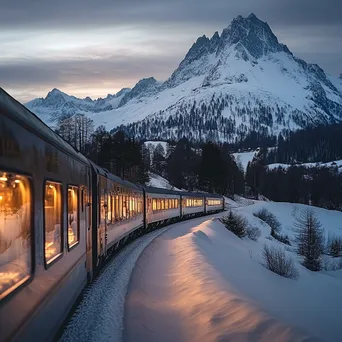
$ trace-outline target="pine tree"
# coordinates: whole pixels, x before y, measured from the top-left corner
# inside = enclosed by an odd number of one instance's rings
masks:
[[[315,271],[321,270],[321,258],[323,250],[323,233],[321,229],[321,224],[312,209],[306,209],[301,212],[300,216],[296,218],[295,226],[297,230],[296,240],[297,244],[297,250],[298,254],[304,256],[303,265],[310,270]]]

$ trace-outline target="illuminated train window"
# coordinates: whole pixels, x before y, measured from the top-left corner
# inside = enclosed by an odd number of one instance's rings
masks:
[[[62,217],[62,188],[61,184],[55,182],[47,181],[45,184],[44,210],[45,218],[45,259],[47,264],[51,263],[54,260],[62,253],[62,225],[61,221]]]
[[[69,248],[75,245],[79,240],[79,219],[78,196],[78,187],[74,186],[68,186],[68,246]]]
[[[208,205],[211,206],[215,206],[220,205],[222,204],[221,200],[214,200],[208,199]]]
[[[0,300],[26,281],[30,276],[32,267],[31,248],[31,190],[28,178],[20,175],[0,171]]]

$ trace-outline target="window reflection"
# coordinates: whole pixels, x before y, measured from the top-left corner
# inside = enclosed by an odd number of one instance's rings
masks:
[[[4,297],[28,278],[31,272],[31,246],[30,242],[31,234],[31,191],[28,179],[27,177],[0,171],[0,299]]]
[[[62,234],[61,221],[61,211],[62,201],[61,188],[61,184],[55,182],[47,181],[45,187],[45,205],[44,209],[45,213],[45,258],[47,263],[51,262],[52,260],[62,252],[62,239],[61,232]]]
[[[79,220],[78,215],[78,187],[74,186],[69,186],[68,189],[68,246],[71,247],[76,243],[77,243],[79,239],[78,234],[78,224]]]

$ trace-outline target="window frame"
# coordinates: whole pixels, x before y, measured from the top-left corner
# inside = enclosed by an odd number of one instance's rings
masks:
[[[44,266],[46,270],[47,270],[59,260],[62,258],[64,251],[64,219],[63,221],[64,215],[63,216],[64,210],[64,195],[65,197],[63,190],[64,189],[62,181],[52,178],[44,178],[43,185],[43,199],[42,204],[43,202],[43,244]],[[61,188],[61,243],[61,250],[59,254],[58,254],[48,262],[46,259],[45,249],[46,235],[45,224],[46,226],[45,204],[46,192],[45,194],[46,183],[49,182],[60,184]]]
[[[34,223],[35,203],[34,199],[36,198],[34,190],[34,186],[33,175],[19,170],[0,166],[1,172],[5,172],[14,173],[18,175],[26,177],[28,181],[30,189],[31,208],[30,213],[30,233],[31,231],[30,244],[31,248],[30,249],[31,262],[30,273],[24,278],[19,281],[19,282],[8,289],[0,296],[0,305],[1,305],[11,298],[22,289],[33,281],[36,268],[35,257],[37,249],[35,245],[35,239],[36,229]]]
[[[77,192],[77,230],[78,238],[77,242],[76,242],[70,246],[69,247],[68,231],[66,235],[67,236],[66,240],[67,246],[68,253],[69,252],[78,246],[80,241],[80,189],[81,187],[82,186],[69,183],[67,185],[67,191],[69,190],[69,186],[76,187],[77,187],[78,191]],[[68,211],[69,208],[68,203],[68,197],[67,195],[66,202],[66,211],[67,215],[69,214]],[[68,223],[67,221],[66,229],[68,229]],[[67,219],[68,221],[68,216]]]

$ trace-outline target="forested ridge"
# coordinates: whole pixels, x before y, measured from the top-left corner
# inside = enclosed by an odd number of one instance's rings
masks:
[[[57,132],[68,142],[96,163],[122,178],[140,184],[147,184],[150,171],[167,179],[175,187],[192,191],[203,191],[231,196],[235,194],[256,198],[263,195],[273,201],[295,202],[319,206],[330,209],[342,210],[342,172],[337,166],[329,167],[304,167],[300,163],[313,162],[323,162],[342,159],[342,124],[315,127],[276,137],[254,132],[233,143],[216,143],[212,142],[194,143],[185,137],[176,141],[169,141],[166,151],[160,143],[155,146],[129,136],[123,130],[111,134],[102,125],[94,131],[92,123],[85,117],[80,115],[75,118],[66,117],[60,122]],[[234,159],[232,153],[250,148],[254,149],[258,146],[258,151],[245,172],[239,161]],[[266,166],[272,163],[280,163],[292,165],[286,168],[270,169]]]

